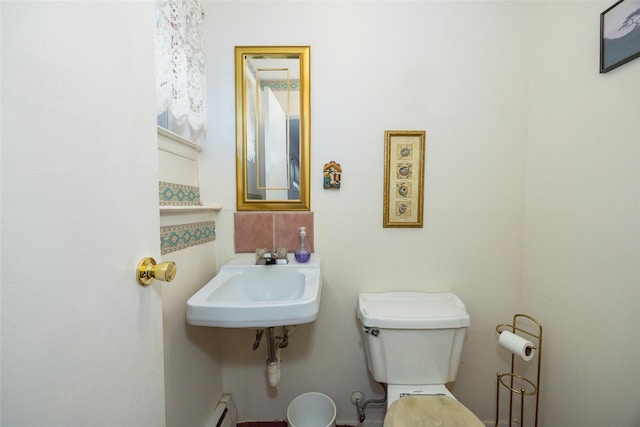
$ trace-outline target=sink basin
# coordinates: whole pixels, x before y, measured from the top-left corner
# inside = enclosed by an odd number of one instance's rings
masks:
[[[234,328],[259,328],[303,324],[316,320],[319,309],[322,283],[319,258],[314,257],[308,263],[302,264],[293,261],[285,265],[253,265],[254,259],[236,259],[223,266],[215,277],[187,301],[187,320],[191,325]]]

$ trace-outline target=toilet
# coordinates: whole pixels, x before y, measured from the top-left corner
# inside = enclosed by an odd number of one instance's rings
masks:
[[[485,427],[483,423],[469,410],[457,400],[444,385],[456,379],[466,329],[470,323],[470,317],[461,299],[452,293],[408,292],[362,293],[358,296],[357,313],[361,328],[369,372],[377,382],[387,384],[387,411],[384,422],[384,427],[443,426]]]

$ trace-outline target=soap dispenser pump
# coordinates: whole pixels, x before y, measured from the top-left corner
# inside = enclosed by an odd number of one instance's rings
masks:
[[[308,244],[306,240],[306,227],[299,227],[299,238],[300,238],[298,246],[295,251],[295,257],[296,261],[300,263],[304,263],[308,262],[311,256],[311,252],[309,248]]]

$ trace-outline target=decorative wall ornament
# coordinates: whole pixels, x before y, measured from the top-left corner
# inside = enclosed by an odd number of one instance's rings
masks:
[[[423,187],[424,183],[425,131],[411,131],[393,130],[385,132],[384,194],[383,201],[383,227],[408,227],[423,228]]]
[[[620,0],[600,14],[600,73],[605,73],[626,63],[636,58],[640,57],[640,0]]]
[[[340,187],[342,170],[340,164],[332,160],[324,165],[323,170],[323,185],[324,189],[339,189]]]

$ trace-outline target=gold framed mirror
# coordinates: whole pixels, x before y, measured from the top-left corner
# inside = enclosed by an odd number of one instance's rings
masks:
[[[236,46],[235,52],[236,128],[236,159],[237,211],[272,210],[310,210],[310,46]]]

